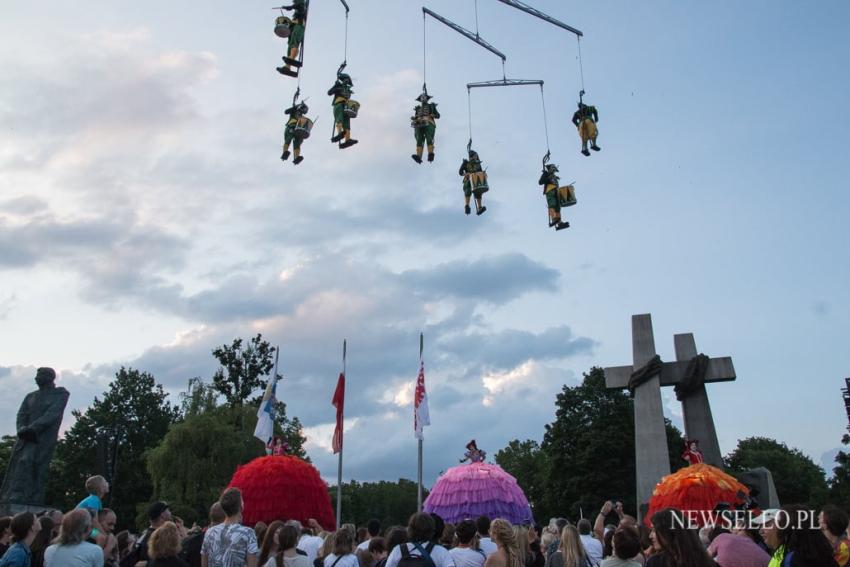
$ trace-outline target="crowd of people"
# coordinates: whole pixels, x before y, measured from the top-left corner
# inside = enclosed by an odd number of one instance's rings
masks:
[[[413,514],[406,527],[391,526],[384,529],[376,519],[361,528],[346,523],[334,532],[327,531],[313,519],[306,526],[291,518],[249,526],[241,525],[243,503],[240,489],[228,488],[210,508],[208,526],[187,529],[179,518],[172,516],[168,503],[154,502],[148,508],[149,527],[137,537],[127,531],[115,533],[116,513],[101,504],[110,487],[104,478],[96,475],[85,482],[88,494],[75,509],[65,513],[55,510],[38,515],[28,511],[0,519],[0,567],[612,567],[850,567],[847,513],[828,505],[815,516],[805,507],[793,506],[767,510],[747,521],[716,522],[701,529],[690,525],[687,514],[668,508],[653,514],[647,527],[623,511],[621,503],[605,502],[593,522],[584,517],[573,523],[563,518],[554,518],[546,525],[513,525],[504,519],[474,518],[447,525],[439,516],[422,512]]]

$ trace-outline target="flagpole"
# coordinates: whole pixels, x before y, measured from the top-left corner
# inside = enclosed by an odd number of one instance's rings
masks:
[[[342,490],[342,473],[343,445],[341,442],[338,461],[338,472],[337,495],[336,518],[336,529],[339,530],[341,523],[341,512]],[[347,340],[344,338],[343,347],[343,375],[346,375],[346,362]]]
[[[423,460],[423,440],[421,435],[418,440],[418,475],[417,498],[417,512],[421,512],[422,508]],[[423,354],[424,342],[424,337],[423,333],[420,333],[420,353],[419,355],[420,363],[421,368]]]

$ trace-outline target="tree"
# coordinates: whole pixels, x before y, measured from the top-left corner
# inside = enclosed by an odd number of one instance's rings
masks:
[[[510,445],[501,456],[507,466],[506,470],[518,478],[522,486],[530,482],[520,477],[531,474],[530,495],[535,505],[535,515],[539,518],[568,515],[578,517],[582,511],[596,509],[606,500],[622,500],[627,510],[636,510],[635,493],[635,454],[633,408],[631,400],[625,392],[605,388],[603,369],[595,367],[584,375],[582,383],[576,386],[564,386],[556,399],[556,416],[554,421],[546,426],[543,442],[538,450],[544,455],[537,455],[533,443]],[[683,465],[680,456],[684,441],[678,429],[665,419],[671,469],[675,470]]]
[[[765,437],[751,437],[739,441],[736,449],[724,458],[728,467],[734,472],[738,472],[757,467],[765,467],[771,471],[780,502],[790,504],[806,504],[817,508],[825,502],[828,490],[824,470],[796,448],[790,448],[784,443]]]
[[[833,476],[829,482],[829,498],[830,502],[840,506],[846,505],[850,498],[850,453],[843,450],[838,452],[835,458],[836,465],[833,469]],[[842,438],[842,445],[846,445],[850,444],[850,435],[844,434]]]
[[[223,345],[213,350],[212,354],[217,358],[221,366],[213,376],[213,388],[225,397],[227,405],[234,407],[243,405],[255,391],[265,389],[268,381],[261,379],[270,373],[274,366],[274,357],[276,349],[263,339],[259,333],[243,346],[243,338],[235,338],[231,345]]]
[[[12,452],[17,441],[17,436],[3,435],[0,439],[0,479],[5,478],[5,474],[10,460]]]
[[[416,511],[417,499],[417,484],[410,480],[400,479],[396,482],[383,481],[360,483],[354,480],[342,484],[342,517],[339,523],[353,523],[357,525],[364,525],[372,518],[378,519],[385,528],[394,525],[406,525],[411,515]],[[336,510],[337,487],[332,485],[329,489],[333,509]],[[423,499],[429,494],[423,489]]]
[[[159,443],[171,424],[179,417],[179,410],[167,401],[168,395],[150,374],[122,366],[101,399],[97,398],[86,411],[74,410],[72,414],[76,421],[59,442],[51,464],[51,473],[48,480],[48,501],[64,509],[71,509],[85,496],[84,483],[86,478],[95,474],[102,474],[110,482],[110,492],[105,499],[105,504],[116,511],[119,527],[134,527],[137,504],[148,502],[152,491],[152,484],[144,465],[144,453]]]
[[[148,471],[152,480],[155,498],[170,502],[176,514],[180,514],[187,522],[204,520],[210,504],[218,498],[222,489],[227,485],[238,466],[265,454],[264,443],[252,436],[258,418],[255,406],[218,406],[215,388],[194,377],[189,383],[189,389],[181,395],[184,420],[171,426],[161,443],[148,453],[146,461]],[[307,459],[303,446],[306,441],[298,418],[287,419],[285,404],[280,403],[276,408],[275,434],[281,435],[290,447],[290,454]]]

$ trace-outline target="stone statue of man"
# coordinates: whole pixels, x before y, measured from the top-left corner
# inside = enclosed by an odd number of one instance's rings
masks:
[[[65,388],[54,386],[56,374],[52,368],[41,367],[37,371],[35,379],[39,389],[26,395],[17,414],[17,441],[13,450],[0,493],[0,501],[32,505],[44,505],[48,467],[53,454],[69,393]]]

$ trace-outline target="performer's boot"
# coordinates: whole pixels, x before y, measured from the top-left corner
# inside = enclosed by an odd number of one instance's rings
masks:
[[[349,147],[358,143],[358,139],[352,139],[350,136],[350,130],[344,130],[344,141],[339,144],[339,148],[342,149]]]
[[[569,222],[559,220],[556,226],[556,231],[560,231],[561,230],[569,227],[570,226]]]
[[[280,159],[286,161],[289,157],[290,155],[289,146],[287,143],[283,148],[283,152]]]
[[[480,198],[479,198],[475,200],[476,204],[476,215],[480,216],[482,214],[487,210],[485,206],[483,206],[483,205]]]
[[[336,125],[337,130],[337,134],[332,137],[331,140],[334,143],[341,141],[345,135],[345,131],[344,131],[342,123],[337,122]]]
[[[465,197],[465,202],[464,211],[466,215],[470,215],[471,214],[471,210],[469,202],[470,202],[470,198],[469,197]]]
[[[593,140],[591,140],[591,149],[595,151],[600,151],[601,149],[596,143],[595,139]]]
[[[295,156],[293,160],[293,165],[297,165],[303,161],[303,156],[301,156],[300,152],[300,148],[295,148],[294,150],[294,154]]]
[[[288,56],[282,58],[286,65],[285,69],[289,70],[289,67],[292,66],[298,68],[302,66],[301,62],[297,60],[298,51],[299,47],[297,46],[290,49]],[[297,76],[297,71],[296,73],[292,76]]]
[[[428,147],[428,157],[427,155],[428,162],[433,162],[435,157],[434,146],[433,144],[429,144]]]
[[[587,148],[587,143],[588,142],[584,141],[583,142],[581,153],[586,156],[589,156],[590,154],[589,150]]]
[[[417,146],[416,149],[416,153],[411,155],[411,157],[416,163],[421,164],[422,162],[423,147],[421,146]]]
[[[276,70],[280,73],[287,76],[296,77],[298,76],[298,72],[293,70],[288,67],[290,66],[285,66],[283,67],[277,67]]]

